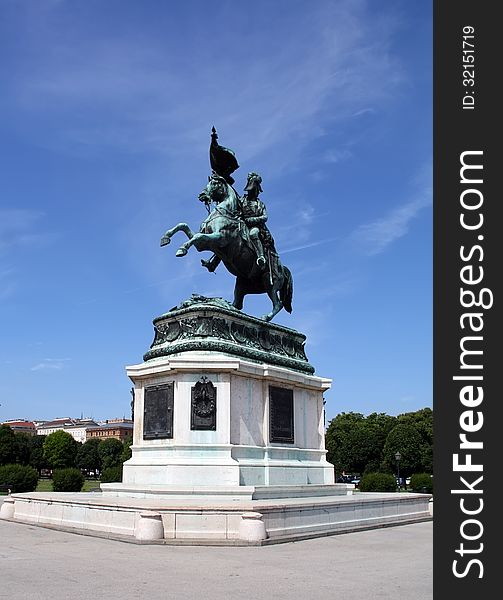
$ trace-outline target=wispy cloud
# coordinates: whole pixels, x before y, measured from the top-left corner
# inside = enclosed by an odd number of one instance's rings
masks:
[[[280,221],[275,229],[274,237],[279,251],[283,253],[282,247],[290,245],[292,238],[301,246],[310,243],[313,227],[316,221],[324,216],[315,210],[314,206],[305,201],[295,208],[291,207],[287,209],[290,216],[289,219]]]
[[[18,246],[31,244],[45,239],[45,234],[34,230],[38,221],[45,215],[39,211],[24,209],[0,209],[0,255],[5,252]]]
[[[234,131],[231,147],[239,148],[240,161],[248,161],[270,150],[277,164],[291,159],[305,143],[320,136],[334,120],[352,118],[389,97],[404,78],[400,66],[389,51],[388,44],[396,25],[383,15],[370,15],[365,2],[317,2],[307,14],[303,9],[301,20],[293,9],[279,17],[278,11],[266,26],[249,28],[248,23],[234,20],[225,7],[213,7],[208,17],[225,30],[225,45],[233,49],[227,56],[218,43],[208,43],[206,34],[213,26],[205,20],[204,33],[195,21],[183,40],[176,36],[147,36],[141,30],[128,37],[113,36],[108,29],[106,37],[83,37],[78,28],[70,27],[71,36],[60,29],[55,37],[50,22],[37,28],[30,38],[32,53],[43,47],[38,60],[21,65],[11,83],[16,101],[29,114],[54,115],[51,126],[61,143],[88,146],[115,146],[127,151],[153,150],[184,158],[193,154],[194,145],[213,123],[224,132]],[[63,24],[70,18],[67,12],[60,15]],[[282,154],[274,150],[282,145]]]
[[[45,358],[42,362],[38,363],[30,368],[31,371],[52,370],[59,371],[66,367],[67,362],[71,360],[70,358]]]
[[[367,255],[371,256],[381,253],[391,244],[408,233],[411,222],[425,208],[432,204],[432,190],[431,185],[424,185],[425,177],[431,178],[430,169],[423,171],[415,178],[415,182],[421,184],[421,189],[417,191],[412,199],[396,207],[383,216],[369,223],[360,225],[350,236],[353,242],[357,243]]]
[[[11,296],[15,291],[16,287],[16,283],[13,279],[14,274],[14,270],[10,268],[7,268],[0,270],[0,300],[4,300]]]
[[[325,152],[323,158],[324,162],[328,163],[333,164],[346,160],[352,156],[352,152],[345,148],[346,149],[331,149]]]
[[[282,250],[282,255],[307,249],[334,242],[338,239],[337,237],[327,238],[328,239],[319,240],[309,243]]]
[[[6,300],[14,295],[19,286],[19,275],[21,271],[18,265],[18,261],[21,249],[31,251],[42,247],[54,238],[53,234],[44,231],[39,225],[45,214],[40,211],[28,209],[0,208],[0,301]]]

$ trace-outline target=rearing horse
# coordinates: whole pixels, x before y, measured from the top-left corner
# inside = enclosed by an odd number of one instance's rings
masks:
[[[277,259],[277,267],[274,279],[271,274],[271,265],[257,265],[257,254],[250,239],[248,228],[240,216],[240,198],[232,186],[221,176],[213,174],[199,197],[208,203],[213,201],[217,204],[202,224],[199,233],[194,233],[186,223],[180,223],[170,229],[162,236],[160,246],[169,244],[173,235],[182,230],[189,239],[176,251],[176,256],[185,256],[192,245],[199,251],[211,251],[222,261],[229,272],[236,276],[233,306],[238,309],[242,309],[245,295],[267,293],[273,304],[272,311],[262,317],[268,322],[283,308],[288,312],[292,312],[293,281],[290,271]]]

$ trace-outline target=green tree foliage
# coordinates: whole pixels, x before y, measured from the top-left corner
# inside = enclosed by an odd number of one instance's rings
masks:
[[[416,473],[411,476],[410,487],[414,492],[425,493],[433,493],[433,478],[430,474],[426,473]]]
[[[348,473],[364,473],[379,472],[396,473],[396,462],[393,455],[398,451],[404,456],[400,464],[400,474],[406,477],[411,471],[408,467],[432,473],[433,431],[433,412],[429,407],[414,412],[405,413],[396,417],[382,413],[372,413],[366,417],[362,414],[353,412],[340,414],[330,421],[326,434],[327,459],[335,466],[337,476],[344,471]],[[400,428],[392,435],[386,448],[387,441],[392,431],[399,425],[414,431],[410,440],[404,435],[400,438]],[[397,443],[396,449],[392,448],[394,438]],[[419,459],[415,445],[419,447]]]
[[[121,462],[123,463],[130,459],[132,457],[132,453],[131,446],[133,444],[133,440],[132,437],[128,437],[124,440],[123,447],[123,451],[121,457]]]
[[[114,438],[108,438],[100,443],[98,450],[102,465],[102,469],[104,470],[110,467],[121,466],[121,456],[124,448],[122,442]]]
[[[381,473],[378,472],[374,473],[369,473],[364,475],[361,480],[359,486],[360,491],[365,492],[392,492],[396,491],[397,486],[395,477],[393,475],[386,473]]]
[[[25,433],[20,432],[15,434],[17,448],[16,452],[17,454],[17,458],[16,462],[23,465],[27,465],[30,464],[31,442],[32,436]]]
[[[95,473],[101,470],[101,457],[98,450],[101,440],[97,438],[92,438],[88,440],[78,448],[76,459],[76,463],[77,467],[87,472],[92,471]]]
[[[80,492],[86,480],[78,468],[65,468],[63,469],[58,469],[53,472],[53,484],[52,482],[53,491],[60,492]]]
[[[0,465],[12,464],[17,462],[18,456],[18,449],[17,440],[14,432],[8,425],[0,425]]]
[[[102,482],[100,483],[121,482],[122,480],[122,466],[109,467],[103,470],[100,481]]]
[[[380,413],[373,413],[366,418],[360,413],[351,412],[338,414],[330,423],[326,433],[327,459],[334,464],[337,474],[344,472],[361,473],[370,470],[376,470],[380,465],[383,446],[388,433],[396,423],[395,417]]]
[[[431,444],[433,443],[433,412],[431,408],[424,408],[414,412],[405,413],[398,416],[397,419],[398,423],[412,425],[418,432],[421,436],[422,440]]]
[[[383,462],[396,473],[397,465],[395,455],[398,451],[401,456],[399,467],[401,476],[408,476],[421,469],[422,453],[422,441],[421,436],[416,429],[412,425],[404,423],[399,423],[389,433],[386,440],[383,451]]]
[[[364,421],[364,414],[351,412],[349,413],[341,413],[334,418],[330,422],[325,436],[327,452],[327,458],[335,467],[337,473],[353,470],[352,459],[348,452],[351,446],[349,439],[352,431],[359,429]]]
[[[421,446],[421,466],[424,471],[431,474],[433,471],[433,411],[429,408],[424,408],[414,412],[402,414],[397,417],[399,423],[411,425],[420,434],[422,442]]]
[[[366,417],[366,424],[373,429],[377,436],[380,447],[383,448],[387,437],[389,433],[397,423],[397,418],[385,413],[372,413]]]
[[[53,469],[59,469],[73,467],[75,466],[75,461],[78,449],[78,442],[68,433],[62,430],[59,430],[48,435],[43,444],[43,454],[49,465]]]
[[[49,465],[43,454],[43,445],[45,440],[47,436],[43,435],[36,435],[31,437],[30,444],[30,455],[29,464],[33,467],[38,471],[40,477],[42,469],[48,469]]]
[[[36,470],[31,466],[16,464],[8,464],[0,467],[0,484],[7,485],[13,493],[30,492],[36,489],[38,481],[38,475]]]

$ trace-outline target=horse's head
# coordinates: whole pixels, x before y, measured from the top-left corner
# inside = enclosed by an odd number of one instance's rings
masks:
[[[224,200],[229,196],[229,186],[225,179],[219,175],[213,173],[208,179],[208,183],[199,195],[199,199],[207,204],[208,204],[212,201],[219,203]]]

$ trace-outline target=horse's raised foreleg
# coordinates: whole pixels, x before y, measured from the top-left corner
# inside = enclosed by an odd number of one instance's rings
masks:
[[[176,252],[176,256],[185,256],[192,245],[199,251],[204,251],[209,250],[213,252],[217,249],[221,247],[224,238],[221,233],[216,232],[214,233],[199,233],[193,234],[191,238],[181,246]]]
[[[161,247],[169,244],[173,235],[178,232],[181,231],[185,233],[189,239],[195,235],[190,228],[186,223],[180,223],[175,226],[167,231],[161,238],[160,243]]]

